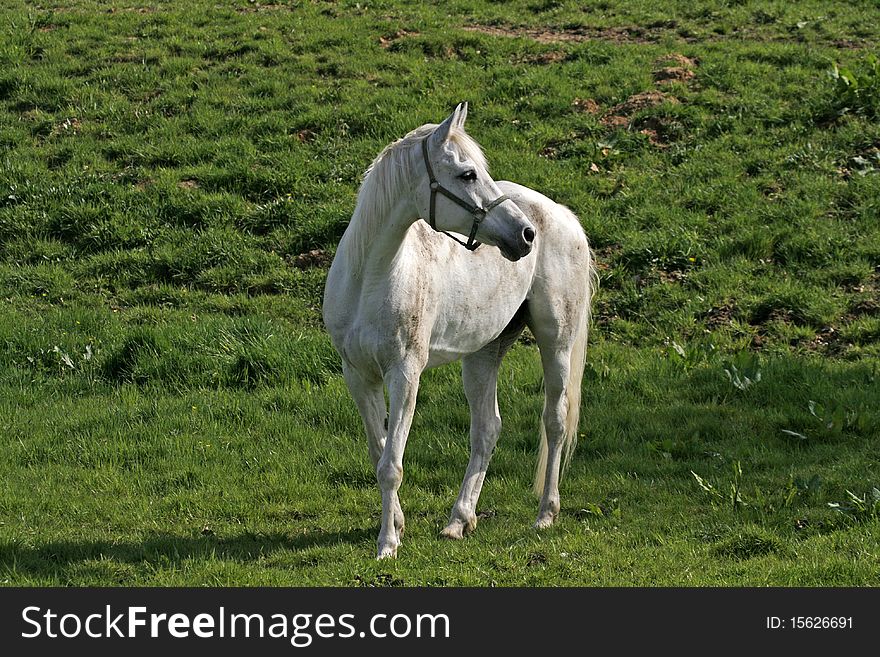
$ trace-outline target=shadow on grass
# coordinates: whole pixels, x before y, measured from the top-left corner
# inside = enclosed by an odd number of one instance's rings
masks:
[[[375,540],[376,528],[358,528],[345,531],[317,531],[296,535],[278,532],[264,533],[246,533],[226,538],[211,535],[197,536],[183,536],[171,534],[156,534],[140,542],[81,541],[69,540],[54,541],[33,547],[7,542],[0,543],[0,568],[22,574],[45,575],[57,573],[58,569],[90,560],[111,560],[119,563],[138,564],[148,563],[165,565],[179,563],[192,559],[212,558],[242,562],[249,562],[281,552],[303,552],[314,549],[331,548],[340,544],[355,545]]]

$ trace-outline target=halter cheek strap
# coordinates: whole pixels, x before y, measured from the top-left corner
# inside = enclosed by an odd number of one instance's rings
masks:
[[[483,207],[474,205],[442,186],[436,179],[430,163],[428,152],[428,136],[422,140],[422,152],[430,183],[429,224],[436,231],[441,232],[471,251],[475,250],[480,244],[475,237],[480,224],[488,213],[494,208],[510,198],[506,195],[502,195]],[[436,197],[438,192],[469,212],[474,218],[470,233],[466,243],[446,231],[439,231],[436,226],[436,217],[435,213],[436,203]]]

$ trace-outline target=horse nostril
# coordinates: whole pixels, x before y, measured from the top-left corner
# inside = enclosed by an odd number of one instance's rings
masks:
[[[534,229],[530,226],[523,229],[523,238],[525,242],[530,244],[534,241],[536,234]]]

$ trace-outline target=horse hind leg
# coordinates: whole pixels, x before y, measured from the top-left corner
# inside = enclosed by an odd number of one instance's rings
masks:
[[[490,460],[501,430],[501,419],[497,402],[497,378],[502,358],[516,340],[525,325],[523,319],[525,306],[523,306],[499,338],[478,351],[465,357],[462,363],[462,378],[471,416],[470,433],[470,457],[458,497],[451,512],[449,522],[440,534],[445,538],[461,539],[465,533],[473,531],[477,525],[476,507]]]
[[[558,351],[542,357],[544,372],[545,402],[541,424],[541,438],[535,484],[535,493],[540,496],[539,512],[535,524],[536,529],[546,528],[553,524],[560,510],[560,499],[558,487],[563,453],[566,443],[571,438],[567,435],[566,426],[569,410],[569,402],[566,387],[568,354],[564,351]]]
[[[553,524],[560,510],[559,482],[564,464],[571,455],[576,444],[581,396],[581,388],[589,320],[589,297],[572,294],[567,303],[547,306],[545,314],[537,303],[529,316],[529,325],[535,336],[541,355],[544,376],[545,402],[542,416],[541,439],[534,488],[536,494],[540,496],[539,511],[534,526],[540,530]],[[562,313],[554,314],[550,308],[564,308]]]

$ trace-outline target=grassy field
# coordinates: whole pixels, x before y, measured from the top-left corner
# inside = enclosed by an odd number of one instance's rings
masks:
[[[41,2],[11,1],[0,10],[0,580],[5,585],[809,585],[880,585],[880,63],[880,5],[875,1],[793,3],[756,0],[693,3],[532,0],[443,2]],[[558,526],[539,534],[530,528],[538,506],[530,491],[542,394],[538,354],[526,335],[502,369],[500,403],[505,426],[482,496],[480,526],[465,542],[438,539],[466,465],[468,416],[457,365],[431,371],[423,379],[401,495],[408,529],[397,561],[374,562],[380,503],[359,419],[319,316],[327,265],[350,216],[361,173],[383,146],[420,124],[440,121],[460,100],[470,100],[469,131],[485,148],[496,178],[528,184],[574,209],[595,246],[602,276],[585,379],[580,445],[561,489],[563,510]]]

